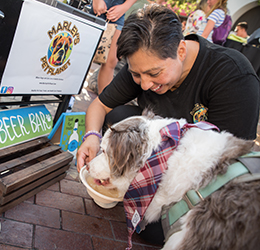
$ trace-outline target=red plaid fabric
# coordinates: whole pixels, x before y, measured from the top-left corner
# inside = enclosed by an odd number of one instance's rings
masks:
[[[179,122],[174,122],[165,127],[160,130],[162,141],[158,149],[159,150],[154,151],[148,159],[143,167],[139,171],[137,175],[132,182],[127,192],[124,197],[124,207],[126,215],[126,219],[128,230],[128,246],[127,250],[130,250],[132,247],[132,242],[131,238],[137,226],[142,219],[157,190],[159,184],[163,173],[164,173],[167,168],[167,161],[173,151],[178,145],[181,138],[188,128],[195,127],[200,128],[205,130],[212,129],[218,129],[217,127],[209,123],[205,122],[199,122],[195,124],[186,124],[181,128]]]

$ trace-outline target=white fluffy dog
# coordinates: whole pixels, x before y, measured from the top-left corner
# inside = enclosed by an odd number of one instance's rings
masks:
[[[203,250],[215,249],[219,250],[258,249],[260,245],[260,181],[240,182],[231,181],[195,206],[181,219],[182,225],[181,231],[173,234],[166,242],[163,249],[194,250],[205,249]],[[145,214],[145,219],[150,223],[158,220],[161,215],[162,207],[181,200],[188,190],[195,190],[207,186],[217,175],[225,173],[232,160],[250,151],[254,142],[236,138],[232,134],[225,132],[220,133],[212,130],[203,130],[196,128],[190,128],[181,139],[179,144],[168,160],[168,168],[163,176],[157,191]],[[139,170],[144,164],[151,154],[161,143],[160,129],[169,124],[178,121],[181,126],[186,123],[186,119],[163,119],[148,112],[146,115],[130,117],[114,125],[106,131],[101,144],[102,153],[93,159],[88,166],[91,175],[99,182],[106,186],[111,187],[115,186],[123,195],[126,191]]]

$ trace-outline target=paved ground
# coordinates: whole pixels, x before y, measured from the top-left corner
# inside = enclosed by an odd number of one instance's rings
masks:
[[[127,232],[123,207],[121,202],[112,209],[103,209],[96,205],[88,195],[84,186],[79,181],[78,174],[75,165],[72,163],[66,177],[62,180],[50,187],[34,196],[12,209],[11,209],[0,215],[0,219],[1,225],[0,230],[0,250],[19,250],[23,249],[56,250],[106,250],[125,249],[127,245]],[[77,96],[73,107],[73,111],[86,111],[87,107],[96,96],[93,92],[87,90],[87,81],[81,94]],[[133,250],[148,250],[159,249],[159,246],[150,245],[144,241],[136,234],[133,235]],[[56,105],[48,105],[47,108],[53,113],[55,109]],[[256,149],[259,149],[260,136],[258,135]],[[93,65],[89,75],[93,72],[97,65]]]
[[[52,250],[93,250],[103,250],[125,249],[127,245],[127,234],[124,211],[121,203],[112,209],[103,209],[96,205],[88,195],[84,186],[79,181],[76,167],[72,164],[65,179],[64,179],[45,190],[32,197],[14,208],[7,211],[1,215],[0,250],[7,250],[29,249]],[[133,238],[134,245],[133,249],[147,250],[158,249],[159,247],[149,245],[141,239],[135,234]]]
[[[75,166],[72,164],[65,179],[64,179],[20,204],[14,208],[7,211],[1,215],[0,250],[34,249],[49,250],[55,249],[64,250],[93,250],[103,250],[125,249],[127,245],[127,234],[124,211],[121,203],[112,209],[103,209],[97,206],[88,195],[84,186],[79,181],[78,175]],[[150,246],[136,235],[133,238],[134,245],[133,249],[147,250],[158,249],[158,246]]]

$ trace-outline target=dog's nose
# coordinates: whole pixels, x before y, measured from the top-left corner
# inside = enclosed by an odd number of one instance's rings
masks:
[[[64,53],[64,48],[61,48],[58,53],[58,55],[62,56]]]

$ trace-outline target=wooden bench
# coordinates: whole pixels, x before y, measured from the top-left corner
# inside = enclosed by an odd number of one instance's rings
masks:
[[[47,137],[41,137],[24,143],[0,150],[0,213],[1,213],[15,206],[46,188],[52,185],[66,176],[66,172],[70,165],[69,163],[73,160],[73,156],[71,153],[61,150],[60,146],[56,145],[53,145]]]

